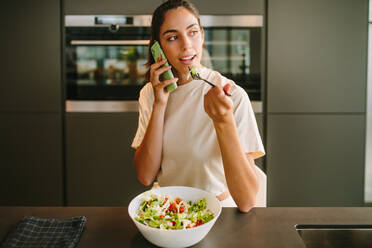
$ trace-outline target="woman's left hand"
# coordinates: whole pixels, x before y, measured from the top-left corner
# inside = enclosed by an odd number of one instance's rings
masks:
[[[219,85],[217,85],[209,90],[207,94],[205,95],[204,100],[204,107],[205,111],[214,122],[225,122],[229,120],[229,119],[233,117],[233,102],[231,98],[224,93],[228,93],[231,86],[230,84],[226,84],[223,88]]]

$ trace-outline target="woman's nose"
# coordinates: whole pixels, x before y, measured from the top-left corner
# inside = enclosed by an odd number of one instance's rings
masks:
[[[189,37],[185,36],[184,36],[181,38],[182,42],[181,41],[182,47],[180,47],[184,50],[185,50],[191,47],[191,41]]]

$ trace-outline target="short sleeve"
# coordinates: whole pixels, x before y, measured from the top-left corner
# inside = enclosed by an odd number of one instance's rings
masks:
[[[139,103],[139,113],[138,126],[135,137],[134,138],[131,145],[132,148],[137,149],[141,143],[145,134],[149,120],[151,115],[154,98],[152,87],[151,83],[147,83],[141,90],[140,92]]]
[[[240,86],[234,84],[234,89],[232,90],[234,106],[234,115],[236,122],[239,135],[243,150],[246,153],[252,153],[255,159],[256,159],[265,155],[265,151],[262,142],[259,132],[254,112],[251,103],[247,94]]]

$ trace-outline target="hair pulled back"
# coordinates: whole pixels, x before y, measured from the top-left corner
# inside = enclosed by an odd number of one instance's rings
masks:
[[[168,0],[162,4],[157,8],[155,10],[152,16],[151,28],[150,29],[150,39],[148,49],[148,57],[147,66],[151,66],[155,61],[151,53],[151,47],[157,40],[160,44],[160,29],[164,21],[166,13],[170,10],[178,8],[183,7],[189,11],[197,18],[200,27],[200,23],[199,12],[193,4],[187,0]],[[149,81],[150,79],[150,67],[146,73],[146,80]]]

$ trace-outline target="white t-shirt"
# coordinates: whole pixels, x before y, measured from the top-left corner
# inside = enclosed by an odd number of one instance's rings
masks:
[[[180,86],[170,94],[167,105],[164,122],[161,170],[157,176],[159,185],[164,186],[178,185],[196,187],[218,195],[226,191],[227,187],[220,150],[212,120],[204,110],[204,96],[212,87],[201,80],[193,80],[188,83]],[[204,78],[212,82],[223,86],[227,83],[232,84],[231,91],[234,107],[234,115],[242,147],[245,153],[253,153],[255,159],[265,154],[252,107],[246,92],[232,81],[224,77],[219,73],[207,68],[201,68],[198,73]],[[136,148],[141,144],[151,115],[154,98],[153,89],[151,83],[147,83],[140,92],[139,103],[139,119],[137,132],[131,147]]]

